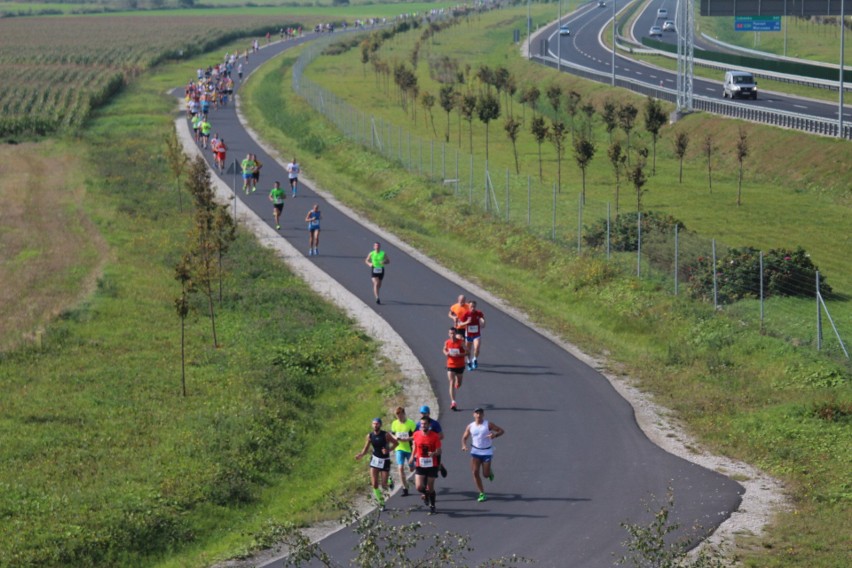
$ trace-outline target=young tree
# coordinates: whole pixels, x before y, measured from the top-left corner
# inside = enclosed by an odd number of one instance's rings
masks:
[[[591,140],[593,139],[593,135],[594,117],[596,110],[592,103],[585,103],[580,108],[581,112],[585,115],[585,127],[584,135],[587,139]]]
[[[179,208],[182,213],[182,194],[180,184],[180,180],[186,170],[189,160],[188,156],[184,153],[176,132],[173,128],[169,134],[165,136],[166,153],[166,157],[169,169],[175,179],[176,185],[176,189],[179,199]]]
[[[738,139],[736,147],[737,158],[739,163],[738,190],[737,203],[738,208],[741,204],[741,196],[743,173],[743,169],[744,159],[748,156],[749,150],[747,134],[741,126],[738,132]]]
[[[638,109],[630,103],[626,103],[618,109],[618,121],[620,126],[627,136],[627,142],[625,152],[628,166],[630,164],[630,134],[635,125],[635,120],[638,113]]]
[[[561,163],[565,153],[566,125],[560,120],[552,120],[549,135],[549,139],[555,148],[557,156],[557,188],[559,193],[561,193]]]
[[[532,85],[526,90],[525,97],[525,102],[528,103],[533,113],[533,118],[535,118],[537,114],[537,105],[541,95],[540,89],[536,85]]]
[[[360,568],[397,568],[401,567],[432,568],[443,568],[449,566],[474,566],[472,562],[466,555],[474,550],[468,536],[443,530],[424,530],[424,523],[420,521],[402,522],[394,520],[399,514],[391,514],[392,521],[382,520],[382,515],[368,514],[358,518],[357,513],[348,507],[337,504],[345,513],[340,523],[351,526],[358,539],[356,558],[345,565]],[[342,568],[343,564],[335,560],[310,538],[292,524],[272,527],[289,551],[284,566],[322,566],[326,568]],[[513,555],[508,557],[490,558],[477,566],[512,567],[530,563],[529,559]]]
[[[558,119],[558,112],[561,106],[561,101],[563,92],[561,86],[555,83],[547,87],[546,95],[554,112],[554,120]]]
[[[531,125],[531,131],[538,145],[539,170],[540,180],[543,182],[541,144],[549,137],[549,129],[543,117],[541,115],[533,118]]]
[[[574,139],[574,156],[576,161],[582,172],[582,191],[581,195],[582,203],[585,204],[585,192],[586,170],[596,151],[595,145],[584,135]]]
[[[188,254],[183,256],[182,260],[175,266],[175,278],[181,285],[181,292],[179,297],[175,301],[175,307],[181,322],[181,378],[182,396],[187,397],[185,365],[185,323],[190,310],[189,296],[197,291],[192,278],[192,269],[191,258]]]
[[[580,107],[580,103],[582,98],[581,94],[573,90],[570,90],[566,102],[566,110],[570,118],[571,135],[573,144],[575,140],[575,119]]]
[[[434,123],[434,119],[433,115],[432,110],[436,101],[434,96],[428,91],[424,91],[420,97],[421,103],[428,115],[432,128],[434,137],[438,137]]]
[[[689,135],[684,129],[676,133],[673,143],[674,147],[674,152],[679,160],[679,182],[682,183],[683,162],[689,143]]]
[[[214,243],[217,256],[217,276],[219,292],[219,303],[221,307],[223,300],[223,293],[224,257],[231,245],[236,239],[236,225],[233,218],[230,213],[230,209],[228,205],[222,205],[215,208],[213,224],[213,234],[215,239]]]
[[[615,213],[618,214],[619,208],[619,202],[620,182],[621,172],[626,169],[626,157],[622,150],[621,144],[617,141],[610,144],[608,151],[608,156],[614,172],[616,184],[615,201]]]
[[[652,175],[655,175],[656,153],[656,146],[660,131],[662,127],[667,122],[667,117],[663,109],[660,101],[649,96],[646,101],[644,117],[646,131],[652,135],[653,150],[652,171]]]
[[[500,113],[500,104],[498,99],[490,91],[481,94],[477,99],[476,108],[478,118],[485,124],[486,130],[486,163],[489,158],[489,126],[491,121],[499,117]]]
[[[609,137],[609,143],[612,144],[612,133],[618,125],[618,113],[616,104],[608,99],[604,102],[601,114],[604,123]]]
[[[214,347],[218,349],[218,342],[216,332],[213,287],[213,282],[218,272],[216,268],[216,253],[217,247],[214,229],[216,205],[214,201],[210,174],[205,160],[199,155],[192,163],[187,181],[187,188],[195,201],[195,211],[194,228],[192,233],[190,254],[193,278],[207,298]]]
[[[453,85],[445,85],[441,87],[439,95],[439,101],[440,105],[447,115],[447,124],[445,137],[445,141],[449,143],[450,127],[450,115],[455,105],[456,97],[456,92]]]
[[[477,97],[471,93],[466,93],[462,95],[459,108],[462,116],[469,124],[469,151],[473,154],[472,143],[472,122],[477,106]]]
[[[521,123],[513,117],[509,115],[504,124],[504,129],[512,144],[513,151],[516,168],[516,174],[519,174],[519,168],[518,155],[516,145]]]
[[[712,193],[712,155],[715,149],[714,139],[712,134],[708,133],[704,138],[703,147],[707,162],[708,172],[708,180],[709,192]]]
[[[637,150],[638,158],[633,166],[628,168],[628,177],[633,185],[636,192],[637,204],[637,211],[642,211],[641,203],[642,195],[645,193],[644,186],[647,182],[647,176],[645,172],[646,164],[646,160],[648,152],[646,148],[641,148]]]

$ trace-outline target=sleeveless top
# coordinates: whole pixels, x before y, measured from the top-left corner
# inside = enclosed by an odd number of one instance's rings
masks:
[[[387,450],[388,444],[385,430],[381,430],[377,433],[373,431],[369,434],[374,456],[382,458],[387,458],[389,454],[382,451]]]
[[[488,437],[490,430],[489,422],[487,420],[483,420],[482,424],[477,425],[476,422],[471,422],[470,427],[471,441],[473,452],[479,455],[493,455],[492,439]]]

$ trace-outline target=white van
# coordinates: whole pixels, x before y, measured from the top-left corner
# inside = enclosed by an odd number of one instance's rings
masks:
[[[757,99],[758,90],[756,81],[751,73],[742,71],[726,71],[723,88],[723,98],[751,98],[753,101]]]

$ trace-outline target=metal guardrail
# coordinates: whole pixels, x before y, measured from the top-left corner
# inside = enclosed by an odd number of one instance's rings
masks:
[[[829,137],[840,137],[852,141],[852,124],[844,122],[842,136],[838,133],[839,125],[837,119],[824,119],[802,114],[768,109],[726,100],[694,95],[693,104],[695,109],[758,123],[767,124]],[[588,79],[612,85],[612,73],[598,71],[562,60],[560,64],[551,56],[535,54],[530,58],[541,64],[554,68],[570,69],[573,74]],[[617,76],[614,85],[648,96],[676,103],[676,90]]]

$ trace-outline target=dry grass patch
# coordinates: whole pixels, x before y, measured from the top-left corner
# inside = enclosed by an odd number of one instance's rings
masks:
[[[0,342],[0,349],[4,350],[38,336],[40,330],[49,320],[80,300],[92,287],[108,250],[105,242],[81,208],[85,188],[78,178],[79,162],[73,154],[53,143],[27,144],[0,146],[0,223]]]

